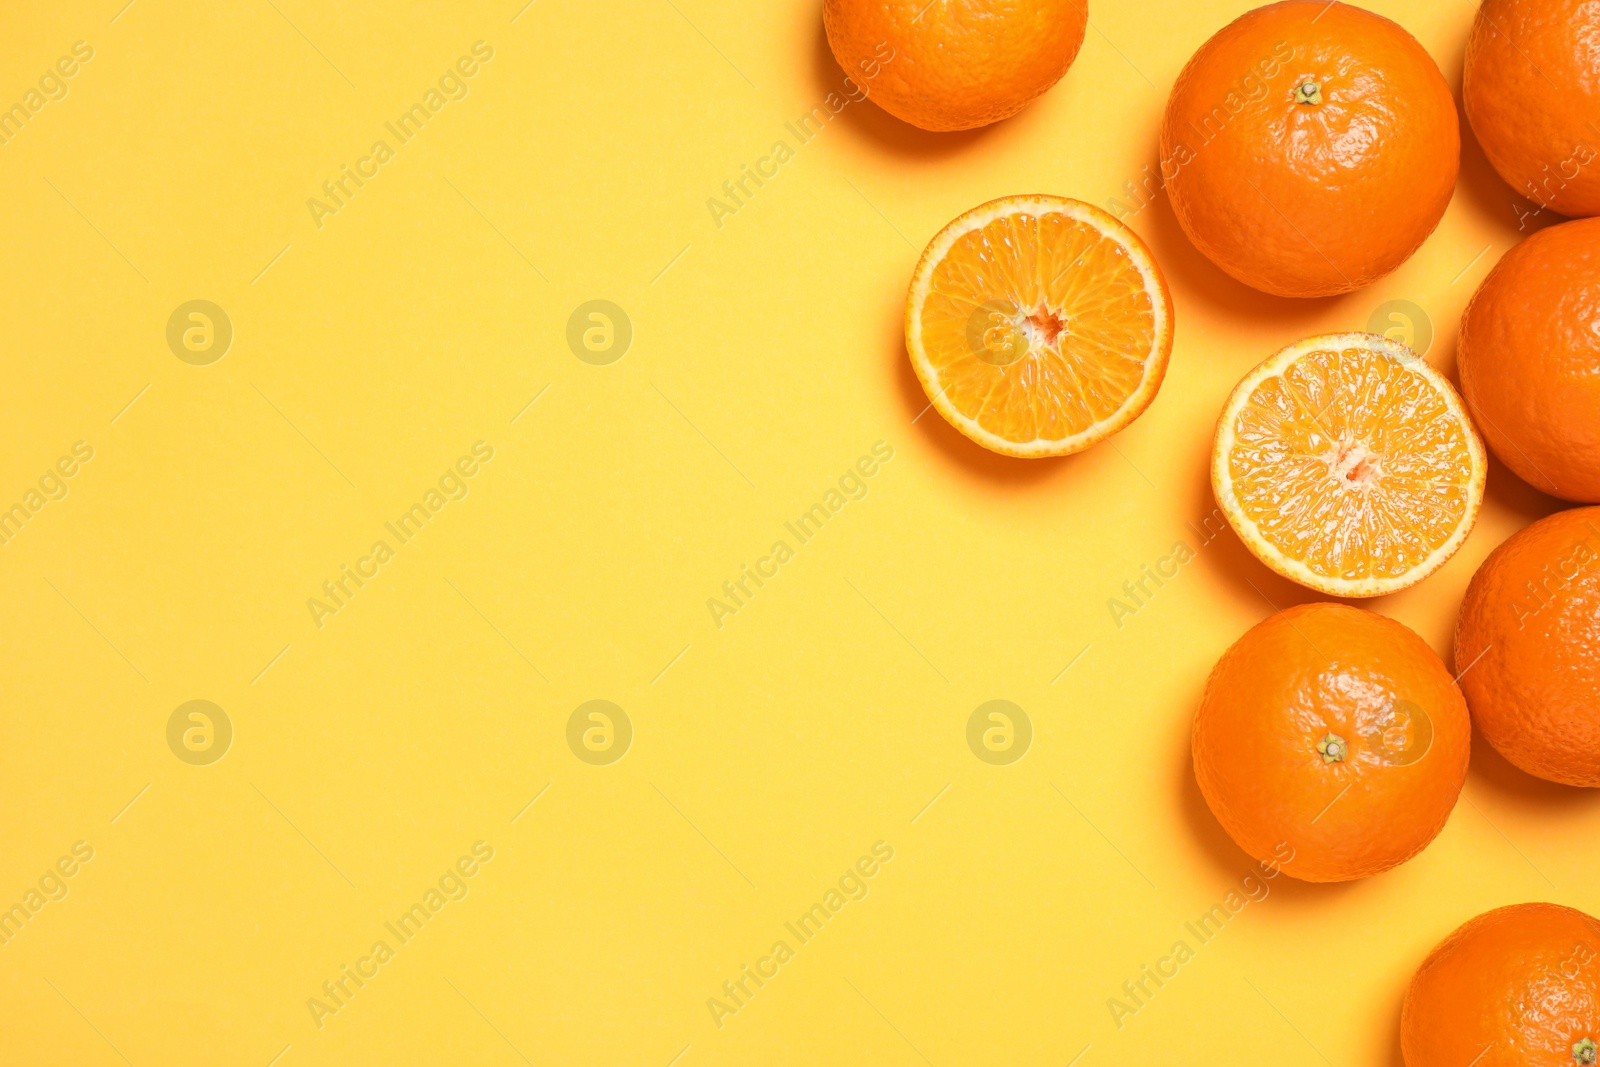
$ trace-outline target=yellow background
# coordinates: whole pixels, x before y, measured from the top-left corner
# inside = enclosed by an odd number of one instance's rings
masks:
[[[0,503],[9,508],[80,439],[95,455],[0,553],[5,711],[0,731],[0,907],[10,907],[78,840],[96,853],[0,952],[1,1061],[22,1064],[675,1064],[1396,1063],[1399,996],[1426,949],[1473,913],[1539,898],[1600,912],[1597,797],[1523,777],[1478,742],[1463,799],[1437,842],[1409,865],[1359,884],[1318,888],[1278,879],[1119,1029],[1106,1005],[1252,869],[1203,807],[1187,763],[1190,718],[1208,668],[1246,627],[1309,594],[1274,577],[1225,534],[1119,629],[1106,602],[1213,509],[1205,471],[1213,421],[1229,387],[1272,350],[1309,333],[1361,328],[1386,299],[1414,300],[1433,321],[1432,363],[1453,373],[1455,326],[1472,289],[1518,236],[1518,204],[1467,136],[1460,186],[1440,228],[1411,262],[1367,292],[1294,303],[1244,290],[1196,255],[1161,199],[1130,219],[1167,271],[1178,322],[1169,378],[1149,412],[1115,440],[1069,460],[1027,463],[986,455],[929,413],[901,348],[903,290],[920,247],[950,217],[996,195],[1047,191],[1105,204],[1155,160],[1158,116],[1180,64],[1246,1],[1094,2],[1083,52],[1062,83],[1017,119],[971,134],[927,136],[853,103],[720,228],[706,203],[839,85],[814,0],[513,0],[357,5],[285,0],[12,3],[0,47],[0,103],[19,99],[80,39],[95,55],[0,153],[7,253],[0,262],[6,365]],[[1411,625],[1446,656],[1460,594],[1478,562],[1509,533],[1557,506],[1494,466],[1482,520],[1461,554],[1419,588],[1370,605]],[[495,449],[469,488],[319,629],[306,605],[480,439]],[[716,1027],[706,1005],[879,840],[895,857],[748,1005]],[[841,513],[719,630],[705,606],[880,439],[895,453]],[[319,229],[307,204],[480,39],[495,52],[453,101]],[[307,1004],[480,839],[495,857],[320,1030]],[[1457,88],[1471,2],[1374,2],[1418,36]],[[616,702],[633,723],[632,750],[609,767],[581,763],[565,741],[568,716],[592,698]],[[1036,734],[1021,762],[990,767],[966,747],[967,717],[992,698],[1024,707]],[[192,367],[167,348],[167,317],[193,298],[225,308],[236,335],[223,360]],[[167,748],[167,718],[193,698],[222,706],[236,733],[221,762],[192,767]],[[635,335],[621,361],[593,367],[567,348],[567,317],[592,298],[624,307]]]

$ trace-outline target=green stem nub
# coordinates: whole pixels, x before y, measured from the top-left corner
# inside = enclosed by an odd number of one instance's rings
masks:
[[[1297,104],[1316,105],[1322,102],[1321,85],[1316,80],[1307,79],[1295,88],[1295,100]]]
[[[1344,761],[1347,754],[1347,744],[1344,739],[1331,732],[1317,742],[1317,750],[1326,764]]]
[[[1600,1055],[1600,1048],[1592,1038],[1585,1037],[1572,1046],[1572,1056],[1576,1063],[1583,1065],[1594,1065]]]

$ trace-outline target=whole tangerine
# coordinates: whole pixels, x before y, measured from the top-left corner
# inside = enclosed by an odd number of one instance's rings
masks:
[[[1561,511],[1524,528],[1492,552],[1471,580],[1461,608],[1455,642],[1455,661],[1472,719],[1490,744],[1513,764],[1538,777],[1574,786],[1600,787],[1600,506]]]
[[[1396,268],[1412,255],[1437,225],[1453,193],[1459,165],[1458,119],[1450,89],[1428,52],[1398,24],[1356,6],[1321,0],[1286,0],[1248,12],[1210,38],[1190,59],[1174,85],[1161,129],[1161,175],[1178,221],[1197,249],[1234,278],[1257,289],[1280,296],[1317,297],[1357,290]]]
[[[1061,79],[1081,49],[1087,25],[1087,0],[824,0],[824,26],[833,54],[848,76],[865,90],[869,98],[900,120],[930,131],[957,131],[983,126],[1017,114]]]
[[[1467,921],[1431,951],[1410,981],[1401,1010],[1401,1047],[1406,1067],[1585,1067],[1596,1063],[1600,1039],[1600,920],[1576,909],[1551,903],[1527,903],[1498,908]]]
[[[1305,881],[1330,882],[1361,878],[1387,870],[1419,853],[1443,828],[1465,780],[1471,731],[1465,702],[1442,662],[1419,636],[1399,622],[1343,604],[1312,603],[1281,611],[1251,629],[1222,656],[1207,682],[1193,728],[1192,749],[1196,779],[1208,805],[1231,838],[1248,854]]]
[[[1463,105],[1471,126],[1495,171],[1520,195],[1566,216],[1600,215],[1600,136],[1590,118],[1600,113],[1600,81],[1595,80],[1596,41],[1600,39],[1600,7],[1583,0],[1485,0],[1479,6],[1467,43],[1463,74]]]
[[[1469,302],[1459,334],[1458,364],[1464,399],[1491,449],[1516,475],[1542,491],[1576,502],[1600,503],[1600,219],[1582,219],[1541,230],[1512,248],[1495,266]]]

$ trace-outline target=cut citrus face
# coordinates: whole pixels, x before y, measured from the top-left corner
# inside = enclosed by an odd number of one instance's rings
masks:
[[[1378,596],[1413,585],[1442,565],[1463,543],[1476,519],[1485,488],[1485,449],[1456,391],[1445,378],[1404,346],[1366,332],[1313,337],[1290,346],[1258,366],[1234,389],[1221,414],[1213,453],[1212,480],[1217,501],[1245,545],[1273,571],[1311,588],[1344,598]]]
[[[1104,211],[1075,200],[1046,194],[997,199],[963,214],[940,231],[922,255],[911,282],[906,311],[906,340],[911,362],[933,406],[958,430],[992,451],[1020,457],[1058,456],[1080,451],[1127,426],[1150,405],[1164,376],[1172,344],[1172,311],[1168,289],[1149,250],[1135,234]]]

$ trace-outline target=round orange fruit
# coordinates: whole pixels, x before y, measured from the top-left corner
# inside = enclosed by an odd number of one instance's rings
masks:
[[[1600,215],[1600,134],[1593,121],[1600,113],[1600,80],[1596,80],[1596,42],[1600,37],[1600,8],[1586,0],[1482,0],[1468,39],[1463,74],[1463,102],[1470,124],[1492,165],[1514,191],[1541,206],[1571,216]]]
[[[1459,548],[1474,525],[1485,490],[1486,453],[1461,400],[1447,380],[1404,346],[1373,334],[1351,333],[1310,338],[1290,346],[1259,365],[1239,383],[1224,406],[1213,447],[1212,480],[1216,500],[1240,539],[1266,565],[1283,576],[1326,594],[1347,597],[1378,596],[1411,586],[1444,564]]]
[[[1459,333],[1458,366],[1466,403],[1496,455],[1520,477],[1542,491],[1575,502],[1600,503],[1600,219],[1584,219],[1541,230],[1512,248],[1496,265],[1470,301]]]
[[[1470,582],[1461,609],[1455,641],[1455,662],[1473,719],[1486,739],[1513,764],[1538,777],[1570,785],[1600,788],[1600,506],[1561,511],[1522,529],[1491,553]]]
[[[1463,784],[1468,763],[1470,727],[1466,705],[1444,665],[1420,637],[1400,623],[1346,604],[1316,603],[1288,608],[1252,628],[1223,655],[1207,682],[1194,723],[1192,749],[1196,779],[1208,805],[1230,837],[1249,855],[1306,881],[1329,882],[1361,878],[1387,870],[1419,853],[1442,830]]]
[[[1248,12],[1208,40],[1184,67],[1172,91],[1161,130],[1161,175],[1181,226],[1198,249],[1228,274],[1254,288],[1280,296],[1315,297],[1353,291],[1390,272],[1412,255],[1439,222],[1454,190],[1459,164],[1458,120],[1449,87],[1428,53],[1409,33],[1388,19],[1348,4],[1318,0],[1287,0]]]
[[[1147,247],[1134,233],[1100,208],[1066,198],[1040,194],[1001,198],[968,211],[944,227],[927,246],[912,276],[905,316],[906,350],[931,404],[959,431],[992,451],[1030,459],[1078,452],[1126,427],[1151,404],[1164,376],[1173,341],[1172,306],[1166,283]]]
[[[1600,921],[1581,911],[1552,903],[1528,903],[1498,908],[1469,920],[1440,943],[1422,963],[1406,991],[1401,1016],[1401,1052],[1407,1067],[1585,1067],[1596,1063],[1600,1048]]]
[[[833,54],[848,76],[889,113],[910,124],[932,131],[966,130],[999,121],[1019,112],[1060,80],[1077,55],[1086,34],[1088,0],[824,0],[824,25]]]

